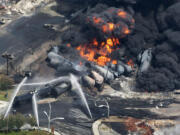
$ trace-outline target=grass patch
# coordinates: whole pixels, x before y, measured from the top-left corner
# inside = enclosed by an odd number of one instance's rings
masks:
[[[4,101],[8,101],[9,97],[11,96],[12,90],[2,91],[0,89],[0,100]],[[5,95],[8,94],[8,96],[6,98]]]
[[[8,76],[1,74],[0,75],[0,90],[6,91],[7,90],[12,88],[14,83],[14,82],[13,78],[11,78]]]
[[[9,100],[8,99],[4,97],[4,94],[0,94],[0,100],[5,101]]]
[[[4,133],[0,133],[0,135],[51,135],[51,134],[45,131],[40,131],[34,130],[36,131],[26,131],[14,132]]]
[[[13,88],[14,82],[13,78],[10,77],[3,74],[0,74],[0,100],[7,101],[11,94],[11,89]]]

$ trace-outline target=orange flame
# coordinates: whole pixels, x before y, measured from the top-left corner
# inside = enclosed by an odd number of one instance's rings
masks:
[[[115,27],[115,24],[113,23],[108,23],[102,26],[102,31],[104,32],[113,31]]]
[[[113,60],[112,63],[113,64],[117,65],[115,64],[117,64],[117,60]]]
[[[131,59],[126,63],[133,68],[134,67],[134,63],[132,59]]]
[[[108,23],[109,30],[112,31],[113,31],[115,26],[114,25],[113,23]]]
[[[127,27],[123,27],[123,33],[127,35],[131,32]]]
[[[93,45],[98,46],[98,43],[96,39],[93,40]]]
[[[96,24],[100,24],[98,23],[102,22],[104,21],[100,18],[94,16],[93,18],[93,22]]]
[[[120,27],[122,35],[122,37],[118,37],[118,38],[114,37],[108,38],[104,41],[102,42],[98,42],[98,40],[96,38],[92,40],[93,41],[88,44],[80,45],[76,48],[79,51],[80,55],[80,56],[89,61],[97,63],[99,65],[103,66],[110,62],[114,63],[112,64],[117,64],[117,60],[112,60],[110,57],[111,53],[120,45],[119,39],[131,33],[131,27],[126,26],[126,24],[116,22],[107,22],[107,23],[100,17],[95,16],[88,18],[91,19],[91,23],[93,23],[93,25],[97,25],[98,30],[100,27],[101,32],[105,32],[104,33],[109,35],[109,34],[113,35],[115,30]],[[124,11],[123,10],[119,10],[109,9],[111,10],[107,10],[111,13],[115,13],[117,17],[121,17],[123,19],[125,18],[131,21],[130,23],[132,23],[132,28],[135,21],[133,18],[129,17],[130,15]],[[134,65],[133,61],[131,59],[127,64],[133,67]]]
[[[119,16],[123,18],[126,18],[127,17],[127,13],[124,11],[120,11],[116,14]]]
[[[97,63],[102,66],[106,65],[106,63],[111,61],[111,59],[105,56],[100,56],[99,58],[98,56]]]
[[[110,55],[115,48],[115,46],[116,48],[119,42],[118,38],[109,38],[104,42],[98,43],[98,42],[95,38],[93,41],[91,46],[91,44],[89,45],[81,45],[76,48],[80,53],[81,57],[85,58],[86,60],[94,62],[101,66],[103,66],[107,64],[107,63],[112,61],[113,64],[117,64],[117,61],[115,60],[111,60]],[[92,46],[97,46],[95,47]]]
[[[68,47],[71,47],[71,44],[69,43],[65,45]]]
[[[106,42],[107,42],[107,45],[112,47],[113,46],[113,42],[111,38],[108,38]]]

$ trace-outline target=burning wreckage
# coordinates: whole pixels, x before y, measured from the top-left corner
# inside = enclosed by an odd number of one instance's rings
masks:
[[[58,74],[62,74],[62,72],[68,68],[72,69],[69,71],[77,71],[82,73],[81,78],[84,85],[91,88],[95,87],[101,91],[104,82],[110,84],[115,79],[124,75],[127,76],[131,76],[134,78],[139,75],[148,70],[151,64],[152,56],[152,48],[148,48],[140,51],[136,59],[130,55],[128,58],[128,47],[124,43],[127,38],[134,30],[135,25],[135,21],[131,14],[122,9],[112,7],[110,8],[104,5],[100,4],[95,7],[87,11],[87,13],[81,13],[78,17],[77,15],[75,20],[73,17],[73,25],[71,29],[64,32],[62,36],[63,45],[52,48],[48,54],[47,60],[50,66],[54,67],[57,70]],[[78,58],[80,54],[81,58]]]
[[[79,45],[73,45],[73,43],[66,43],[66,47],[74,46],[84,60],[84,62],[78,61],[72,61],[67,59],[60,55],[59,54],[60,48],[54,46],[48,54],[47,60],[51,66],[55,67],[59,71],[66,69],[67,71],[69,68],[69,72],[75,72],[81,74],[82,79],[81,82],[86,86],[90,88],[96,87],[100,92],[103,88],[104,82],[109,82],[113,80],[119,76],[125,73],[129,73],[133,71],[134,64],[132,60],[127,61],[127,64],[117,60],[116,56],[114,56],[114,59],[112,58],[113,52],[117,51],[120,47],[120,39],[125,37],[126,35],[130,34],[135,22],[131,15],[121,9],[113,8],[109,8],[99,14],[95,13],[88,13],[88,16],[85,18],[87,27],[92,28],[92,32],[98,31],[97,37],[93,38],[92,42]],[[56,97],[71,87],[68,82],[58,82],[48,83],[42,87],[38,90],[38,94],[40,98],[46,97],[51,95]],[[29,93],[17,97],[15,100],[15,104],[19,104],[21,102],[26,103],[23,101],[30,102],[32,95]],[[56,87],[62,83],[64,83],[69,86],[59,91]],[[105,68],[101,67],[106,65],[109,64],[109,67]],[[94,64],[86,63],[86,61],[95,63]],[[87,71],[90,69],[94,69],[94,71]],[[142,61],[147,62],[146,59]],[[112,20],[112,22],[108,21]]]
[[[68,0],[62,4],[68,2],[72,5],[77,2],[88,4],[86,8],[81,9],[72,14],[66,16],[63,24],[67,28],[57,35],[61,38],[61,45],[53,46],[48,52],[46,61],[49,67],[53,67],[58,78],[50,81],[39,83],[24,83],[22,87],[26,89],[36,90],[40,100],[47,97],[57,97],[66,91],[77,92],[84,104],[91,118],[99,119],[101,123],[99,126],[103,129],[109,124],[109,120],[114,122],[115,120],[123,121],[126,130],[134,132],[138,130],[149,135],[153,134],[154,130],[149,125],[153,125],[151,120],[148,121],[135,119],[137,118],[155,118],[160,117],[145,111],[133,110],[137,107],[147,108],[153,107],[157,109],[166,107],[173,102],[172,99],[162,100],[169,96],[158,97],[150,97],[145,100],[139,100],[142,95],[142,99],[144,92],[157,92],[172,91],[180,88],[180,84],[179,43],[177,39],[179,39],[179,10],[180,4],[177,0],[169,1],[151,1],[146,3],[142,0],[114,0],[112,3],[106,0],[92,1],[87,0],[86,2],[79,0],[72,1]],[[29,92],[15,97],[14,104],[17,106],[25,103],[29,103],[32,99],[32,92]],[[115,95],[113,91],[123,92],[127,94],[125,97]],[[135,95],[142,92],[137,98],[133,98],[125,92],[131,92]],[[105,98],[100,105],[96,103],[96,98],[100,100]],[[49,29],[54,28],[53,24],[44,26]],[[125,118],[120,119],[115,116],[125,116]],[[109,118],[105,119],[101,118],[106,116],[106,111]],[[113,130],[118,130],[112,123]],[[76,111],[73,110],[71,115],[74,116]],[[132,116],[133,118],[126,118],[126,116]],[[62,9],[58,6],[60,13]],[[84,94],[82,91],[82,86],[84,89]],[[75,74],[77,78],[73,75],[69,74]],[[87,98],[86,101],[85,94]],[[97,126],[96,124],[92,126]],[[103,123],[108,123],[107,125]]]
[[[180,66],[177,61],[178,55],[176,51],[174,51],[177,46],[173,43],[168,45],[171,39],[170,34],[174,32],[172,30],[168,30],[163,34],[170,39],[166,42],[161,43],[158,35],[153,37],[146,33],[151,30],[149,29],[143,31],[144,27],[141,25],[146,25],[147,21],[142,24],[143,17],[135,14],[131,8],[124,8],[110,7],[104,4],[97,4],[92,8],[88,8],[78,11],[74,14],[72,14],[70,20],[66,21],[65,25],[70,25],[70,28],[61,33],[61,37],[62,41],[61,45],[53,47],[49,50],[47,58],[47,63],[52,67],[56,69],[58,76],[69,75],[67,74],[73,73],[80,77],[80,81],[83,86],[93,90],[102,91],[105,83],[118,90],[122,89],[117,80],[125,76],[131,78],[132,86],[130,86],[132,91],[171,91],[179,88],[179,74],[178,67]],[[56,88],[61,82],[57,83],[49,83],[40,88],[40,97],[52,95],[57,97],[60,93]],[[177,7],[173,5],[167,9],[167,12],[162,19],[166,19],[168,24],[169,14]],[[25,94],[23,97],[17,97],[17,101],[26,97]],[[157,27],[151,29],[155,33],[157,33]],[[68,89],[70,89],[70,83],[66,83]],[[30,93],[26,95],[30,98]],[[130,3],[134,5],[134,2]],[[160,43],[160,45],[156,44]]]

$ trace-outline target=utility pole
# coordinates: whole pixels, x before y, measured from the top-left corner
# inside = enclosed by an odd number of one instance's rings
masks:
[[[6,59],[6,63],[7,65],[6,70],[6,74],[9,75],[9,61],[13,59],[14,58],[12,54],[6,53],[4,53],[3,52],[2,57]]]

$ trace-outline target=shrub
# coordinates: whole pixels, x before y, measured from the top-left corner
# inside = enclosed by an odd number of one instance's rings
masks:
[[[20,127],[21,127],[26,123],[31,124],[29,125],[34,126],[36,123],[34,118],[32,118],[28,117],[28,118],[23,115],[19,113],[15,114],[17,115],[9,115],[9,117],[5,119],[2,118],[4,117],[0,117],[0,130],[7,130],[7,124],[8,126],[8,130],[11,131],[15,129],[16,127],[16,129],[20,129]]]
[[[12,86],[14,83],[13,79],[5,75],[2,75],[1,73],[0,78],[0,90],[7,90],[12,88]]]
[[[29,117],[27,118],[26,119],[26,123],[31,124],[29,125],[35,126],[36,125],[36,121],[34,117]]]

